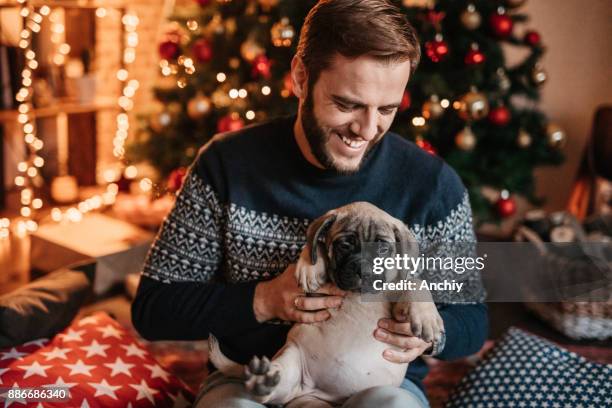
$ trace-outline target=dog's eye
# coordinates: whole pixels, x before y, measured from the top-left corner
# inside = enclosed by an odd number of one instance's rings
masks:
[[[354,237],[349,236],[343,238],[339,240],[334,243],[335,250],[341,253],[344,252],[351,252],[354,250],[356,242]]]

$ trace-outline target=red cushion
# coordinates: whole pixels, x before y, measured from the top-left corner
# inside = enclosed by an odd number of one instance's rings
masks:
[[[15,348],[0,349],[0,387],[39,388],[51,384],[68,384],[70,393],[69,401],[41,402],[46,407],[146,407],[172,407],[189,406],[194,396],[180,380],[162,369],[147,350],[130,334],[105,313],[97,313],[73,323],[51,340],[43,339],[29,342]],[[40,401],[9,400],[7,407],[38,407]]]

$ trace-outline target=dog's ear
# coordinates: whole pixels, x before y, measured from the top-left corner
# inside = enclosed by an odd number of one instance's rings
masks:
[[[393,227],[396,243],[400,244],[399,245],[399,249],[402,255],[414,256],[418,256],[418,242],[414,236],[403,222],[398,220],[394,223]]]
[[[320,236],[325,233],[330,226],[336,221],[337,215],[333,212],[329,212],[324,215],[318,218],[309,225],[307,232],[307,244],[311,249],[315,249]],[[317,261],[317,250],[311,250],[311,261],[312,265],[315,265]]]

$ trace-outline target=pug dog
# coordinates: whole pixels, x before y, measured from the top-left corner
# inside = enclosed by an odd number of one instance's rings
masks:
[[[382,357],[383,350],[394,347],[376,340],[372,333],[379,319],[392,317],[393,307],[410,322],[413,334],[428,342],[437,342],[442,335],[443,323],[429,292],[403,293],[399,302],[381,301],[364,302],[361,298],[361,290],[368,276],[362,276],[363,257],[361,245],[367,242],[387,243],[394,250],[397,243],[403,255],[418,256],[418,243],[404,223],[368,202],[356,202],[328,212],[310,225],[307,231],[307,242],[296,265],[296,278],[302,290],[307,294],[315,292],[320,286],[329,281],[348,292],[340,309],[330,309],[331,318],[326,321],[312,324],[295,324],[289,332],[286,343],[272,359],[254,357],[246,367],[241,368],[222,355],[214,338],[210,340],[211,361],[224,373],[231,376],[242,375],[246,387],[256,400],[264,404],[285,404],[297,400],[318,401],[320,406],[341,404],[354,394],[372,386],[400,386],[404,378],[408,365],[390,362]],[[385,272],[385,281],[396,281],[400,276],[395,269]]]

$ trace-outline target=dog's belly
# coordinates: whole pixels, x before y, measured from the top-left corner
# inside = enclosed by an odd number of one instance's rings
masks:
[[[313,395],[331,402],[341,402],[352,395],[369,387],[386,385],[399,386],[403,380],[408,364],[398,364],[387,361],[381,356],[385,349],[394,347],[374,339],[373,333],[380,318],[390,316],[390,308],[388,303],[378,302],[361,303],[357,294],[349,294],[345,300],[340,310],[332,312],[332,318],[326,322],[314,325],[297,325],[289,332],[289,337],[299,347],[302,354],[304,369],[304,393]]]

